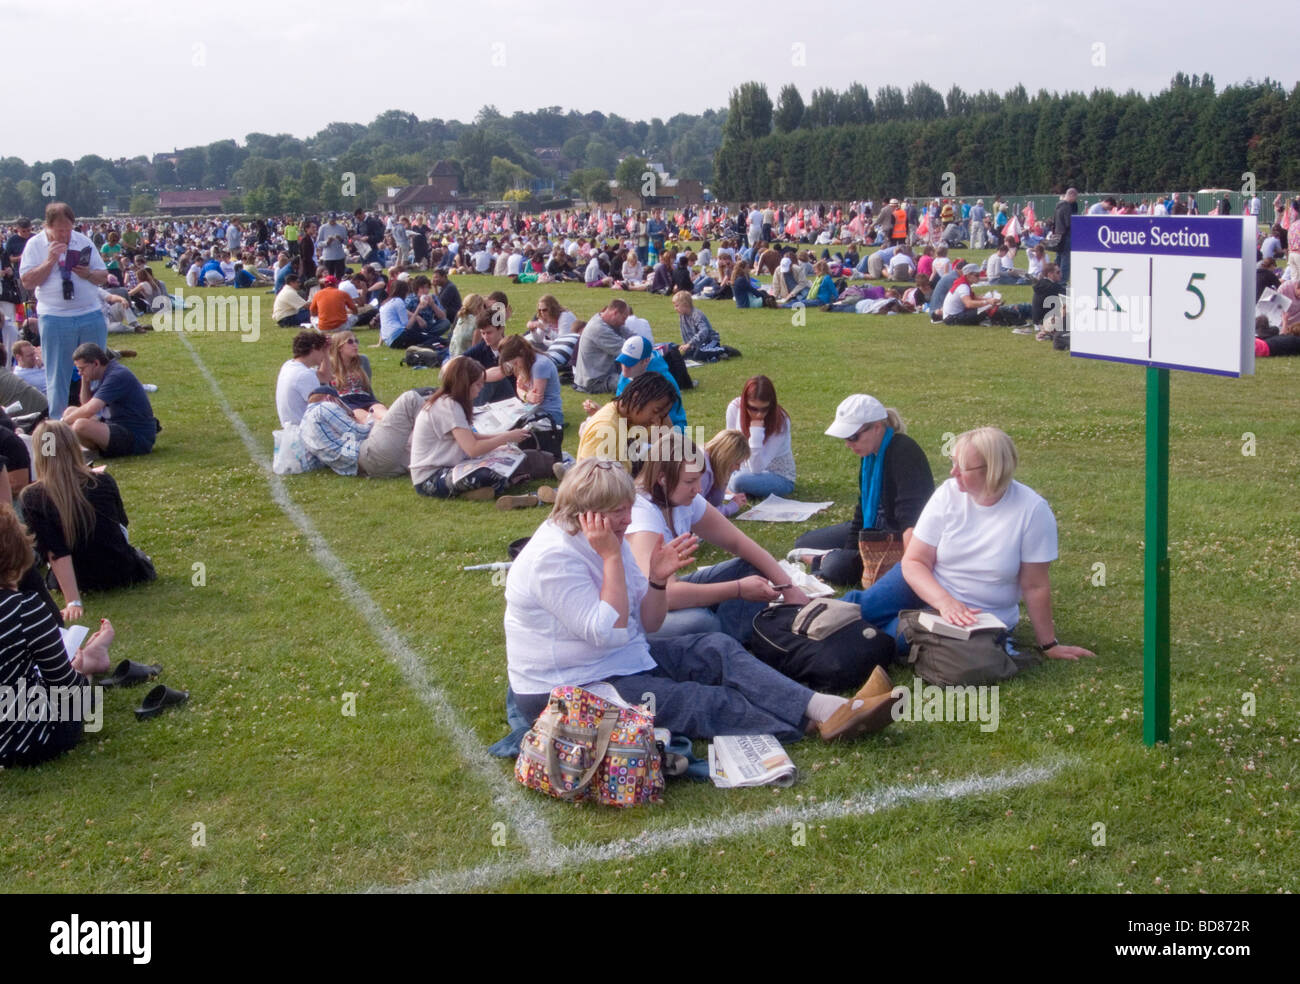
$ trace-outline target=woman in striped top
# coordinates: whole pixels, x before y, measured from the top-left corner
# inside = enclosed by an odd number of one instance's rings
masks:
[[[34,562],[33,543],[10,507],[0,505],[0,768],[35,765],[62,754],[80,741],[89,709],[90,674],[106,672],[109,665],[108,649],[114,633],[107,620],[70,663],[59,630],[59,621],[51,607],[35,592],[20,590],[19,584]],[[65,702],[50,693],[52,688],[80,689],[77,701]],[[69,707],[80,709],[73,720],[48,720]],[[38,714],[37,701],[43,699],[47,710]]]

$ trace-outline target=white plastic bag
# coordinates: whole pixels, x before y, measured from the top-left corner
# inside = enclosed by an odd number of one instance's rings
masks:
[[[289,424],[284,429],[273,431],[274,450],[273,455],[273,472],[278,475],[297,474],[320,468],[321,464],[303,444],[299,425]]]

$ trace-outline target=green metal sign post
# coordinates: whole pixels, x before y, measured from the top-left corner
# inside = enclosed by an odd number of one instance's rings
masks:
[[[1168,553],[1169,427],[1169,369],[1148,366],[1146,370],[1146,477],[1144,585],[1144,742],[1149,746],[1168,741],[1170,732],[1170,569]]]

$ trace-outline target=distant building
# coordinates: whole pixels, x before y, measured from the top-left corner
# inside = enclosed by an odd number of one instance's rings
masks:
[[[195,215],[205,213],[218,213],[222,211],[222,201],[230,196],[230,192],[223,190],[190,190],[188,191],[160,191],[158,205],[158,213],[176,215]]]
[[[474,207],[479,204],[478,200],[465,194],[461,186],[459,171],[446,160],[439,160],[427,173],[425,185],[414,185],[401,188],[391,188],[376,202],[376,211],[383,214],[404,215],[419,212],[435,211],[451,207]]]
[[[705,201],[703,183],[695,179],[673,178],[668,177],[656,167],[657,175],[654,189],[656,194],[649,196],[640,195],[641,188],[627,189],[617,187],[614,182],[610,182],[610,190],[614,198],[613,206],[619,210],[660,208],[677,209],[692,205],[702,205]]]

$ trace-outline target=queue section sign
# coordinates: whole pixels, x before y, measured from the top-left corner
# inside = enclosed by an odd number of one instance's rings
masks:
[[[1254,374],[1254,310],[1255,218],[1251,216],[1075,216],[1071,228],[1071,290],[1069,308],[1071,355],[1163,368],[1233,376]]]
[[[1144,698],[1144,742],[1150,746],[1170,738],[1170,576],[1168,530],[1170,370],[1183,370],[1237,377],[1254,371],[1254,319],[1255,217],[1123,216],[1078,216],[1072,221],[1068,321],[1072,356],[1140,364],[1146,371],[1146,461],[1143,658]]]

